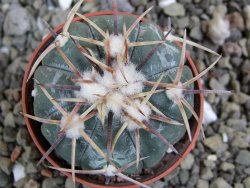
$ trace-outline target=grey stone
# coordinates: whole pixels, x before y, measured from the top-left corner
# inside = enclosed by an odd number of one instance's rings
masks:
[[[26,172],[27,174],[36,173],[38,172],[37,167],[34,163],[30,162],[29,161],[26,167]]]
[[[6,143],[0,140],[0,156],[7,156],[9,154],[8,149],[8,147]]]
[[[197,184],[199,177],[199,175],[197,174],[192,174],[190,178],[189,179],[188,184],[187,182],[187,187],[193,187]]]
[[[6,175],[0,168],[0,187],[6,187],[8,183],[9,183],[11,179],[10,176]]]
[[[181,170],[179,174],[180,180],[180,181],[184,186],[186,184],[189,178],[189,171],[187,170]]]
[[[209,188],[209,184],[208,181],[201,179],[199,179],[197,183],[197,188]]]
[[[29,180],[29,181],[24,184],[24,188],[40,188],[40,184],[36,181],[32,179]]]
[[[178,3],[174,3],[172,4],[171,4],[168,6],[164,8],[164,12],[166,15],[173,16],[184,16],[185,14],[185,9],[183,5],[183,4]]]
[[[197,27],[192,28],[189,34],[190,37],[196,40],[202,40],[203,36],[203,34],[199,26],[195,26]]]
[[[3,116],[7,115],[7,114],[10,110],[11,109],[11,105],[8,101],[4,100],[0,102],[0,108]]]
[[[9,158],[4,157],[0,157],[0,167],[2,171],[8,175],[12,174],[11,173],[13,164],[11,162]]]
[[[222,171],[227,171],[235,169],[235,165],[231,163],[225,162],[223,162],[220,167],[220,169],[224,170]]]
[[[249,188],[250,186],[250,176],[244,180],[243,183],[246,188]]]
[[[162,181],[158,181],[150,185],[150,187],[155,188],[164,188],[165,187],[165,183]]]
[[[241,92],[237,92],[237,93],[233,95],[233,101],[239,104],[245,104],[250,98],[250,96],[246,94]]]
[[[4,141],[7,142],[15,142],[16,138],[16,130],[14,128],[10,127],[4,127],[3,136]]]
[[[180,169],[179,167],[177,168],[170,173],[169,175],[164,177],[164,180],[167,182],[174,178],[175,176],[176,178],[179,173]]]
[[[250,31],[250,5],[246,5],[243,10],[245,19],[246,21],[246,29]]]
[[[233,188],[222,178],[220,177],[218,178],[213,181],[212,182],[210,186],[210,188]]]
[[[20,51],[24,51],[26,45],[25,45],[27,41],[27,39],[26,35],[22,35],[24,36],[17,36],[12,39],[13,46],[14,46]]]
[[[186,158],[181,162],[181,168],[184,170],[190,170],[192,167],[194,163],[194,157],[191,153],[189,154],[188,154]]]
[[[211,150],[216,152],[221,149],[222,145],[223,145],[221,136],[218,134],[215,135],[207,138],[204,140],[204,142],[205,146],[209,147]]]
[[[231,127],[237,131],[242,131],[242,132],[246,131],[247,121],[244,119],[228,119],[227,121],[227,125]]]
[[[59,186],[57,184],[56,180],[53,178],[45,178],[47,179],[43,180],[42,184],[42,188],[59,188]]]
[[[225,74],[221,76],[218,81],[224,86],[225,86],[229,83],[230,79],[230,75],[229,74]]]
[[[24,178],[23,178],[15,182],[13,183],[15,184],[13,184],[15,188],[23,188],[25,184],[28,180],[28,178],[26,177]]]
[[[236,135],[231,144],[231,145],[239,148],[244,149],[249,147],[249,144],[246,139],[239,135]]]
[[[6,126],[15,127],[15,123],[14,116],[12,112],[10,112],[5,116],[4,123],[3,121],[4,126]]]
[[[0,16],[0,38],[2,38],[2,31],[4,20],[4,15],[1,11]]]
[[[215,78],[211,78],[213,79],[210,79],[209,85],[211,89],[216,90],[225,90],[224,86],[217,80]]]
[[[211,169],[207,168],[203,168],[205,169],[202,169],[201,174],[201,178],[205,180],[211,180],[213,177],[213,171],[212,173]]]
[[[70,188],[74,187],[74,181],[73,183],[72,178],[67,178],[65,182],[65,188]]]
[[[244,168],[244,172],[249,175],[250,175],[250,167],[249,167],[245,169]]]
[[[237,156],[235,160],[236,162],[236,163],[246,166],[250,166],[250,152],[246,150],[240,150],[240,151]]]
[[[183,17],[179,19],[177,19],[177,26],[181,29],[183,29],[189,26],[189,17],[187,16],[185,17]]]
[[[4,23],[4,33],[7,35],[15,35],[19,36],[24,34],[31,29],[31,16],[27,10],[18,4],[16,3],[14,3],[10,8],[10,10],[6,16]]]
[[[29,140],[28,137],[29,139],[29,135],[27,129],[23,128],[20,128],[17,134],[16,140],[18,144],[24,147],[28,145],[27,144]]]
[[[214,161],[208,160],[204,160],[204,165],[210,169],[214,169],[216,167],[216,163]]]
[[[244,188],[244,185],[240,183],[235,183],[234,186],[234,188]]]

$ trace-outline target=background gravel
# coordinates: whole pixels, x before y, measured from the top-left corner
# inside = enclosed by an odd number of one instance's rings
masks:
[[[194,150],[172,174],[155,183],[153,186],[159,188],[168,187],[224,188],[250,188],[250,182],[250,59],[250,0],[229,1],[225,0],[180,0],[176,3],[167,6],[168,2],[174,2],[174,0],[160,0],[156,1],[146,0],[118,0],[119,10],[140,14],[152,5],[155,7],[147,18],[163,27],[167,26],[167,18],[171,16],[175,34],[182,36],[185,27],[189,38],[223,54],[221,61],[204,79],[204,87],[211,89],[226,89],[235,92],[230,96],[209,95],[206,100],[211,104],[218,117],[216,121],[205,126],[205,134],[207,138],[203,141],[200,137]],[[27,62],[34,50],[48,31],[42,24],[42,19],[48,21],[52,27],[56,27],[65,20],[67,6],[64,0],[64,4],[55,0],[0,0],[0,187],[50,188],[63,187],[72,188],[72,183],[70,179],[63,176],[58,172],[48,170],[45,165],[35,166],[41,155],[33,145],[27,132],[23,118],[18,114],[21,110],[21,84]],[[212,56],[199,50],[188,47],[193,58],[200,71],[211,64]],[[85,5],[81,9],[82,13],[110,9],[109,0],[96,1]]]

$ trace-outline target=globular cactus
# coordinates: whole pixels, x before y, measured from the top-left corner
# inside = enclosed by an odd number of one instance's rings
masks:
[[[145,15],[149,12],[151,8],[138,17],[118,13],[115,7],[112,15],[95,16],[88,18],[76,12],[84,0],[80,0],[71,11],[61,33],[51,32],[55,39],[43,52],[34,64],[27,81],[34,75],[34,89],[32,93],[34,100],[34,115],[23,114],[27,117],[42,123],[41,130],[43,135],[52,145],[39,162],[40,164],[54,149],[58,156],[71,165],[71,169],[61,168],[54,168],[61,171],[72,173],[73,180],[75,181],[75,173],[84,174],[104,175],[108,177],[115,176],[147,188],[147,186],[128,177],[132,174],[139,174],[144,169],[149,169],[159,163],[167,151],[174,151],[178,156],[178,151],[172,146],[186,134],[192,139],[189,122],[192,115],[196,120],[200,119],[193,108],[194,104],[194,93],[210,92],[194,90],[194,83],[216,64],[220,58],[218,54],[208,49],[186,39],[186,31],[183,39],[172,35],[170,28],[165,35],[158,27],[146,21],[141,22]],[[199,48],[218,56],[214,63],[198,75],[194,77],[191,70],[185,63],[186,43]],[[183,42],[183,48],[179,47],[174,41]],[[79,16],[80,20],[76,22],[72,21],[75,15]]]

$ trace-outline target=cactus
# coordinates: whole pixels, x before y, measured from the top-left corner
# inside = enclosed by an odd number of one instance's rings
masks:
[[[72,177],[75,183],[75,174],[105,175],[107,177],[118,176],[123,179],[143,187],[149,187],[129,177],[133,174],[140,174],[142,169],[154,167],[163,157],[167,151],[172,151],[178,155],[178,151],[173,146],[187,133],[191,142],[192,138],[189,121],[192,115],[198,121],[199,117],[194,110],[194,94],[213,92],[208,90],[194,90],[194,83],[210,70],[219,60],[221,56],[206,48],[186,39],[186,31],[183,38],[172,35],[170,27],[165,34],[156,26],[148,22],[140,22],[152,8],[149,9],[137,18],[129,15],[118,15],[115,1],[113,1],[114,8],[113,15],[97,16],[88,18],[76,12],[84,1],[80,0],[71,10],[61,33],[56,33],[50,28],[54,41],[46,48],[33,65],[27,81],[34,76],[34,89],[32,93],[34,100],[34,115],[24,114],[24,116],[42,123],[41,130],[43,135],[49,142],[51,146],[38,163],[39,164],[53,151],[71,165],[71,169],[50,167],[58,170],[72,173]],[[193,76],[192,72],[185,62],[186,46],[188,44],[200,48],[219,57],[205,70],[197,76]],[[75,15],[80,17],[81,21],[73,22]],[[182,49],[173,40],[183,43]]]

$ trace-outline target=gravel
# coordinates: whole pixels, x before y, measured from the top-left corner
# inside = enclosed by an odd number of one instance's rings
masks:
[[[247,150],[241,150],[236,157],[235,161],[236,161],[237,164],[240,164],[246,166],[250,166],[250,152]]]
[[[10,8],[10,10],[6,16],[4,23],[4,33],[8,35],[14,35],[19,36],[23,35],[28,31],[31,29],[31,22],[30,17],[31,17],[28,11],[17,3],[13,3]]]

